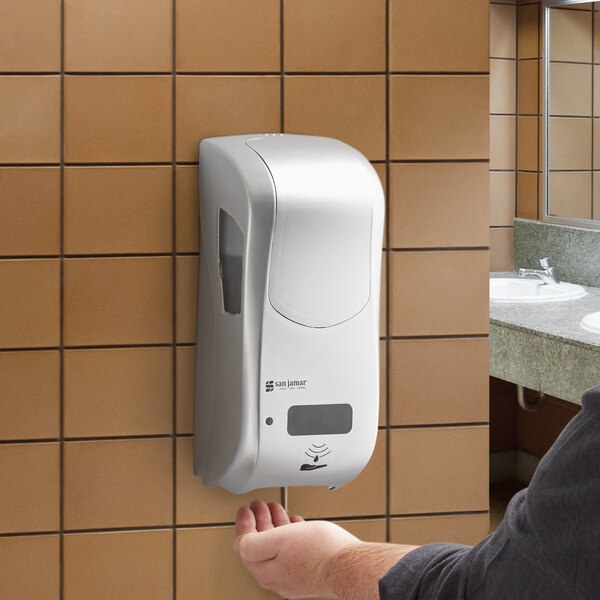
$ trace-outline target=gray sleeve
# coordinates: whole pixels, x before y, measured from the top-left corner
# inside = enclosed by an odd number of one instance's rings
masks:
[[[461,566],[461,558],[469,553],[472,547],[446,543],[437,543],[423,546],[413,550],[392,567],[379,582],[380,600],[410,600],[418,598],[436,598],[439,590],[444,589],[444,598],[455,599],[465,598],[466,580],[467,571]],[[428,591],[421,595],[422,590]]]
[[[457,599],[516,600],[597,600],[600,595],[600,386],[586,392],[582,399],[583,409],[567,426],[540,463],[528,489],[522,491],[511,500],[502,524],[494,534],[488,536],[473,548],[448,544],[432,544],[413,551],[400,560],[379,582],[381,600],[453,600]]]

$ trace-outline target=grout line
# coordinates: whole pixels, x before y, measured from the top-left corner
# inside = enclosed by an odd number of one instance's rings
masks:
[[[403,336],[393,336],[391,335],[388,337],[389,341],[401,341],[424,340],[448,340],[453,339],[458,340],[487,339],[489,336],[488,332],[483,334],[460,334],[438,335],[425,335]]]
[[[417,252],[421,253],[428,252],[470,252],[485,251],[489,250],[489,246],[474,246],[470,247],[425,247],[397,248],[393,247],[387,249],[393,252],[398,253]]]
[[[65,174],[64,162],[65,158],[65,77],[64,73],[65,63],[65,0],[61,0],[61,13],[60,80],[60,235],[60,243],[59,322],[59,470],[59,599],[64,599],[64,523],[65,501],[64,495],[65,469],[64,423],[65,419],[64,400],[65,363],[64,358],[64,248]]]
[[[172,86],[172,153],[171,158],[172,180],[172,246],[171,250],[172,274],[172,341],[171,345],[172,359],[172,469],[173,484],[172,497],[172,599],[176,600],[177,596],[177,434],[177,317],[177,273],[176,269],[177,257],[177,213],[176,194],[177,190],[176,171],[176,143],[177,137],[176,106],[177,92],[176,59],[176,30],[177,0],[173,0],[171,16],[172,20],[172,70],[171,74]]]
[[[386,183],[385,209],[386,237],[385,241],[386,257],[384,268],[386,269],[386,302],[385,321],[386,325],[385,334],[389,336],[390,329],[391,297],[391,288],[390,265],[391,260],[390,245],[390,220],[389,213],[391,208],[390,177],[390,98],[391,91],[390,80],[390,28],[391,24],[390,13],[391,9],[390,0],[386,0],[385,47],[386,81]],[[391,459],[389,425],[390,419],[390,344],[389,339],[385,341],[386,376],[385,413],[386,458],[385,473],[386,505],[385,512],[386,542],[390,542],[390,520],[391,496],[390,483]]]
[[[483,427],[487,427],[490,423],[487,421],[483,422],[479,421],[478,422],[452,423],[428,424],[395,425],[389,425],[389,431],[405,430],[428,429],[449,429],[462,428]]]
[[[79,259],[108,259],[131,258],[170,258],[174,256],[173,252],[155,253],[127,253],[95,254],[64,254],[30,255],[4,255],[0,256],[0,260],[37,260],[64,259],[68,260]],[[195,257],[199,256],[199,252],[188,251],[184,252],[176,253],[175,256],[191,257]]]

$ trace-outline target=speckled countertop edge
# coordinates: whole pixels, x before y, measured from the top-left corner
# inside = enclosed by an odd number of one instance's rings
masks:
[[[535,303],[500,303],[490,302],[490,323],[497,325],[530,333],[547,338],[600,352],[600,334],[589,332],[580,327],[579,323],[584,316],[590,313],[600,311],[600,288],[583,286],[587,292],[586,296],[578,299],[557,302]],[[490,273],[490,278],[505,277],[518,277],[517,273],[513,272]]]

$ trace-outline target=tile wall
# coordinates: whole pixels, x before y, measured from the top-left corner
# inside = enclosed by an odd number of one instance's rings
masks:
[[[503,2],[493,0],[490,5],[490,201],[490,271],[513,270],[513,221],[517,208],[517,79],[518,49],[517,38],[517,9],[516,0]]]
[[[198,246],[197,204],[197,143],[202,137],[260,131],[280,131],[335,136],[355,146],[372,161],[388,194],[381,329],[382,385],[379,440],[371,463],[355,481],[333,494],[320,488],[289,488],[290,511],[338,521],[366,539],[423,543],[442,539],[472,543],[488,531],[488,332],[489,6],[484,0],[409,2],[405,0],[102,0],[11,0],[0,5],[0,367],[0,598],[11,600],[262,598],[275,597],[255,586],[231,552],[235,508],[255,497],[282,501],[283,489],[269,489],[239,497],[204,487],[192,474],[192,410]],[[494,163],[501,180],[509,198],[514,164]],[[492,15],[514,13],[515,6],[493,3]],[[514,57],[500,55],[492,68],[503,70]],[[514,123],[514,104],[495,109]]]

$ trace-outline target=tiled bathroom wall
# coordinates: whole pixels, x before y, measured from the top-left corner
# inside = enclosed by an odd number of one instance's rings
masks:
[[[373,162],[388,195],[381,322],[381,399],[379,439],[372,461],[356,480],[334,493],[321,488],[289,488],[287,498],[291,512],[336,520],[365,539],[419,544],[439,540],[474,543],[488,531],[488,373],[489,7],[487,1],[324,0],[11,0],[0,4],[0,509],[0,595],[4,600],[195,599],[272,598],[249,579],[231,550],[235,509],[254,497],[283,501],[284,489],[268,489],[238,497],[219,489],[203,488],[192,472],[192,417],[198,248],[197,145],[202,137],[261,131],[305,133],[336,137],[355,146]],[[514,179],[514,165],[491,166]],[[515,6],[492,4],[493,14]]]
[[[490,271],[513,270],[513,221],[517,208],[517,107],[518,103],[517,90],[517,2],[502,2],[492,1],[490,5],[490,209]]]

